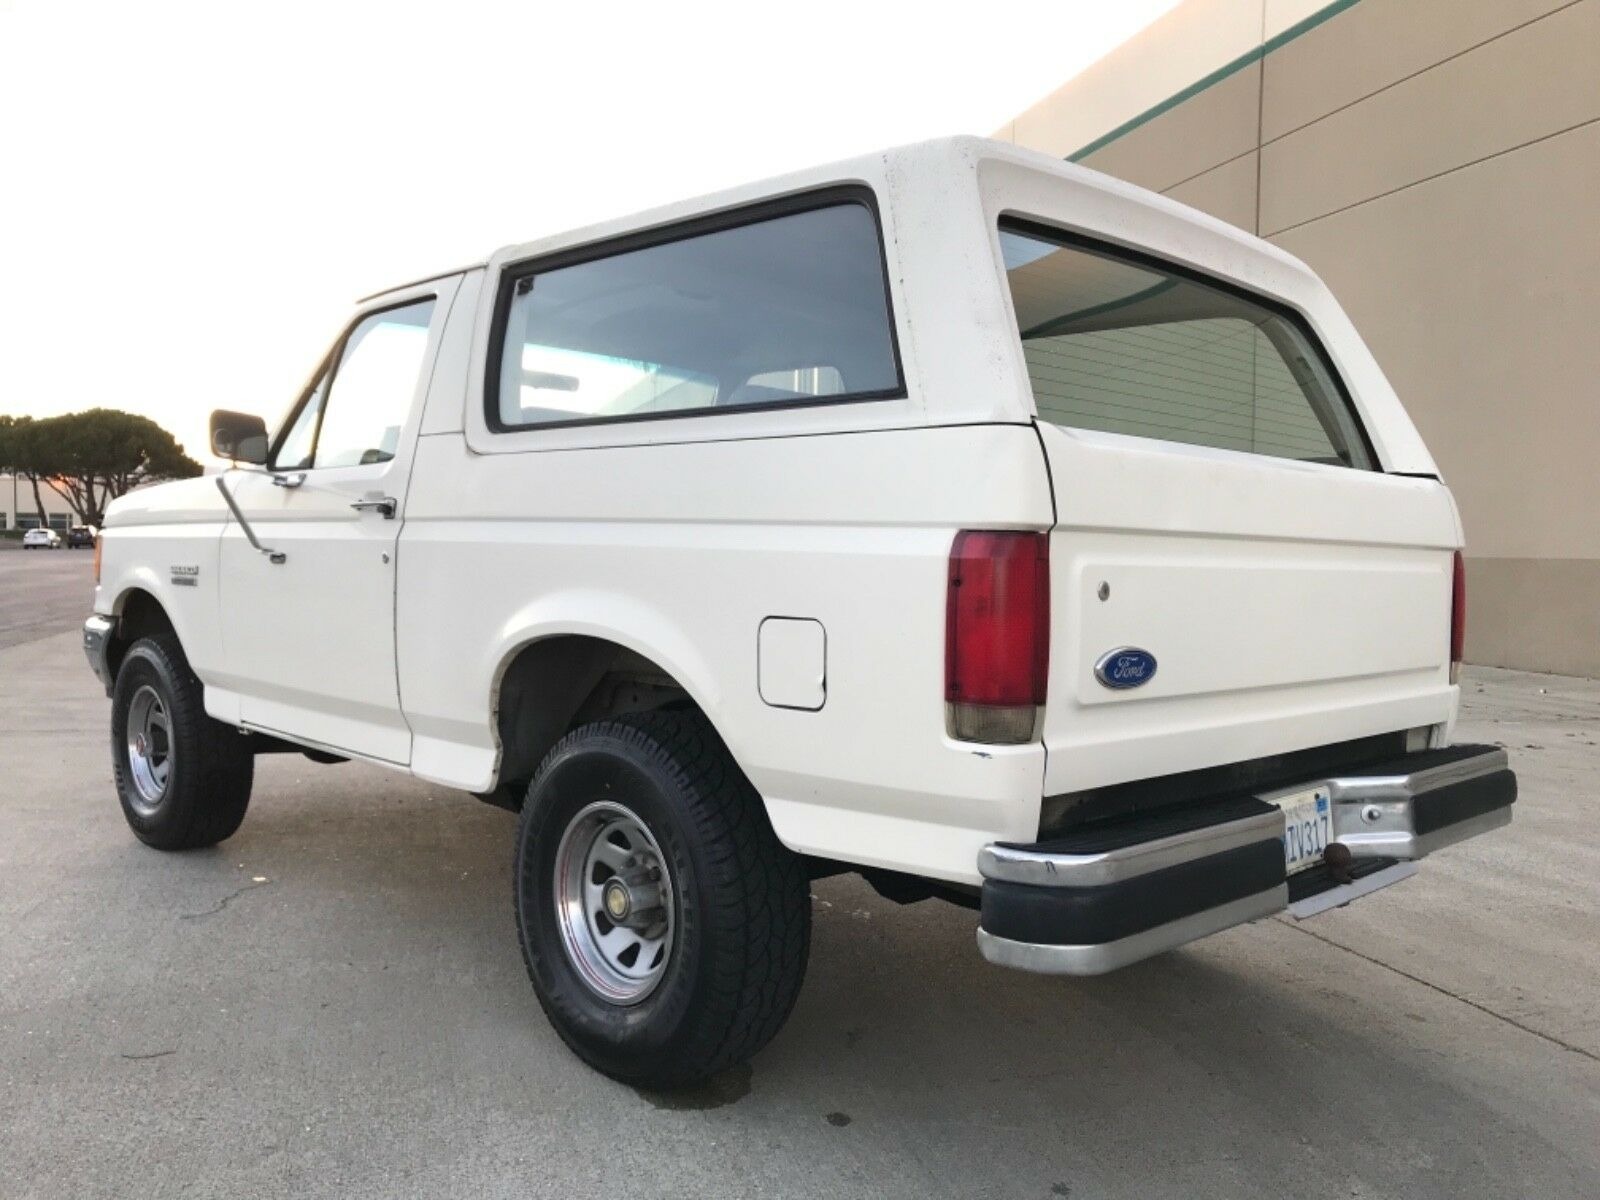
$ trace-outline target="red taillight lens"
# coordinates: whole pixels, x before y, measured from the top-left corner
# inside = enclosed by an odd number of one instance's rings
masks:
[[[1451,663],[1450,674],[1452,683],[1458,679],[1460,666],[1463,660],[1466,616],[1466,586],[1463,555],[1459,550],[1454,553],[1451,622],[1450,659]]]
[[[101,573],[102,547],[101,535],[97,533],[93,545],[93,575],[96,586],[100,583]]]
[[[1033,739],[1038,709],[1046,700],[1050,619],[1048,536],[1038,532],[960,531],[954,540],[948,566],[945,693],[949,732],[957,739],[993,743],[1020,743]]]

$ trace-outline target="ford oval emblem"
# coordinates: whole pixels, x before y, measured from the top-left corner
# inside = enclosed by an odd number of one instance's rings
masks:
[[[1109,688],[1119,690],[1139,687],[1150,681],[1156,673],[1157,661],[1154,656],[1145,650],[1134,647],[1123,647],[1106,652],[1095,664],[1094,673],[1101,684]]]

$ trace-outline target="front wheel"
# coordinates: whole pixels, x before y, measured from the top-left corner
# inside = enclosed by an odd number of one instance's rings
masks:
[[[524,959],[542,1007],[562,1038],[584,1061],[622,1082],[654,1088],[684,1087],[750,1057],[776,1035],[793,1007],[803,977],[810,937],[809,884],[802,860],[777,841],[761,801],[707,721],[696,713],[655,712],[599,722],[573,731],[550,752],[533,781],[519,823],[514,874],[516,919]]]
[[[144,843],[160,850],[182,850],[213,845],[232,835],[243,821],[253,784],[253,755],[238,732],[204,713],[202,685],[189,666],[175,635],[161,634],[137,640],[124,655],[114,683],[112,713],[112,750],[115,781],[125,819],[135,835]]]

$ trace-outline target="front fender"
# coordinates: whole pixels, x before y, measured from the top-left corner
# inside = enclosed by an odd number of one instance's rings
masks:
[[[193,670],[205,684],[221,669],[221,645],[217,599],[217,551],[218,525],[190,524],[160,527],[113,528],[104,533],[101,548],[101,579],[94,592],[94,612],[121,620],[135,592],[147,593],[164,611]]]

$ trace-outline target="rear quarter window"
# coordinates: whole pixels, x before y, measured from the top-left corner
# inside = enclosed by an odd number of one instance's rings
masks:
[[[1293,315],[1231,288],[1025,223],[1004,221],[1000,229],[1001,248],[1037,415],[1052,424],[1370,470],[1373,461],[1352,409],[1324,355]]]
[[[486,397],[490,429],[501,431],[887,398],[904,394],[893,330],[876,212],[865,200],[813,198],[801,204],[732,214],[709,228],[703,223],[632,246],[600,247],[571,259],[510,268],[502,282]]]

